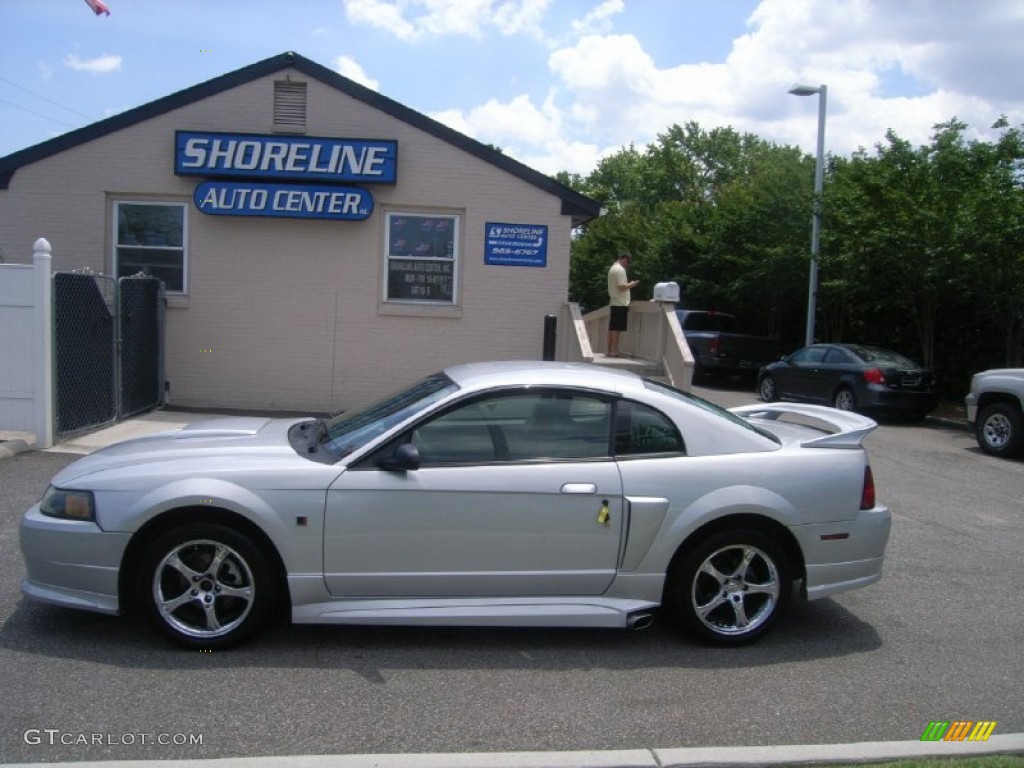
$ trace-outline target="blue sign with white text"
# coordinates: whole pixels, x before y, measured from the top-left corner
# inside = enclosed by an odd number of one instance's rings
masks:
[[[363,189],[330,185],[296,184],[272,184],[256,182],[206,181],[197,185],[193,197],[195,206],[202,212],[210,215],[332,219],[337,220],[364,220],[373,213],[374,202],[370,193]]]
[[[175,173],[179,175],[194,175],[212,177],[252,177],[334,183],[395,183],[397,178],[397,141],[329,138],[325,137],[237,134],[209,132],[177,131],[175,135]]]
[[[485,265],[546,267],[548,230],[547,225],[532,225],[497,223],[486,223],[485,252]]]

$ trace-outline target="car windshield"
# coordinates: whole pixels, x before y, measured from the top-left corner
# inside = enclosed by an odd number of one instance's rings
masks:
[[[907,369],[916,369],[920,367],[914,362],[901,354],[887,349],[868,347],[858,347],[852,348],[852,351],[864,362],[879,365],[892,366]]]
[[[326,421],[324,425],[323,447],[330,453],[340,459],[350,454],[412,416],[457,390],[457,385],[441,372],[423,380],[418,383],[364,409],[340,414]]]
[[[653,380],[645,379],[644,383],[646,387],[684,401],[727,420],[732,423],[749,430],[781,446],[781,440],[769,431],[759,428],[746,420],[717,405],[692,394]]]

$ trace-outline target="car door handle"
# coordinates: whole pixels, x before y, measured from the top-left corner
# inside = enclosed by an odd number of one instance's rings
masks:
[[[596,484],[590,483],[566,483],[561,488],[561,492],[564,494],[596,494],[597,490]]]

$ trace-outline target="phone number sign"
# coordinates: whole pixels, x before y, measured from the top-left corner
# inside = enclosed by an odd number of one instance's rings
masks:
[[[544,225],[533,225],[498,223],[486,223],[485,250],[485,264],[503,266],[546,267],[547,257],[548,227]]]

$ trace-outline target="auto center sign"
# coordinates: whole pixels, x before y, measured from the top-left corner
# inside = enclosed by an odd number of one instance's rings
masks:
[[[335,185],[358,183],[394,184],[397,179],[397,141],[178,131],[175,138],[175,174],[183,176],[202,176],[215,179],[198,184],[193,196],[196,207],[209,215],[264,216],[358,220],[367,218],[373,212],[373,198],[369,191],[356,187]],[[245,182],[232,181],[243,177]]]
[[[205,181],[196,186],[193,197],[194,204],[201,212],[212,215],[251,216],[264,216],[294,218],[326,218],[344,220],[360,220],[368,218],[373,210],[373,198],[366,189],[320,185],[275,184]]]

